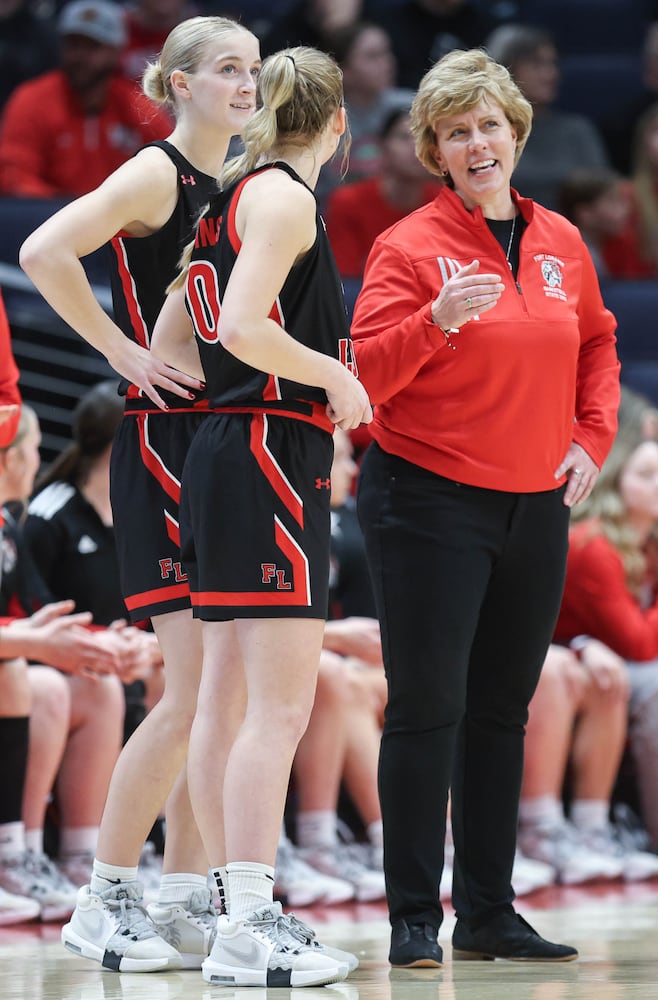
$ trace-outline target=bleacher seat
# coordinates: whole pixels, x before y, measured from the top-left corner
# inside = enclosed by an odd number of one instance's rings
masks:
[[[621,378],[623,383],[648,397],[654,404],[658,406],[658,281],[620,281],[603,282],[602,289],[604,302],[617,318],[618,353],[622,364]]]
[[[597,124],[607,122],[622,114],[640,98],[644,92],[639,55],[619,54],[568,55],[560,59],[560,90],[557,103],[563,110],[588,116]]]
[[[32,199],[0,197],[0,281],[11,329],[13,350],[20,372],[20,389],[24,400],[33,406],[39,417],[42,433],[42,458],[49,462],[70,440],[70,423],[72,410],[83,392],[98,381],[115,375],[102,355],[95,351],[58,316],[39,294],[18,265],[19,248],[26,237],[65,202],[46,199]],[[100,250],[84,259],[83,263],[99,301],[107,311],[111,312],[111,299],[105,250]]]
[[[589,54],[634,54],[639,58],[649,17],[647,0],[521,0],[521,20],[525,23],[545,27],[553,34],[559,51],[562,56],[574,53]]]
[[[68,200],[39,198],[22,198],[7,196],[0,196],[0,262],[11,265],[18,265],[18,253],[21,245],[27,236],[60,208],[66,204]],[[90,255],[82,260],[91,282],[109,285],[107,263],[105,256],[106,251],[102,249]]]

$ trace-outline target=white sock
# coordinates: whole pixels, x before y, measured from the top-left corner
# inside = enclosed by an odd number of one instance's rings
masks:
[[[297,841],[301,848],[314,847],[332,847],[338,842],[337,829],[337,813],[332,810],[299,811],[296,821]]]
[[[25,843],[28,850],[36,854],[44,854],[43,843],[44,833],[43,828],[38,828],[25,831]]]
[[[274,870],[272,866],[254,862],[233,862],[226,865],[227,878],[230,903],[229,918],[232,923],[244,920],[256,910],[273,903]]]
[[[561,824],[564,819],[564,813],[561,801],[556,797],[549,795],[521,799],[519,807],[519,818],[522,825],[527,826],[553,826]]]
[[[124,867],[112,865],[102,862],[95,858],[94,860],[90,885],[93,892],[97,893],[107,889],[110,885],[114,885],[121,882],[133,882],[137,881],[137,866],[133,867]]]
[[[383,824],[381,819],[368,824],[366,831],[368,841],[374,846],[379,847],[383,847]]]
[[[158,899],[158,905],[169,905],[175,903],[189,903],[192,894],[200,889],[207,889],[207,876],[203,876],[196,873],[174,873],[161,875]]]
[[[59,858],[64,859],[83,856],[89,856],[93,858],[95,854],[99,830],[99,826],[87,826],[83,827],[62,827],[60,831],[59,848]]]
[[[209,869],[210,876],[214,881],[216,885],[219,898],[219,913],[228,915],[229,909],[228,877],[226,866],[219,866],[214,868]]]
[[[0,824],[0,860],[6,860],[15,858],[23,854],[26,850],[25,833],[24,825],[22,821],[9,822],[11,823]]]
[[[578,830],[583,831],[599,830],[607,826],[609,819],[609,802],[605,800],[573,800],[570,811],[570,818]]]

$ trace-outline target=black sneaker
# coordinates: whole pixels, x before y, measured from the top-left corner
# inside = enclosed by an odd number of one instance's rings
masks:
[[[577,950],[571,946],[553,943],[544,939],[518,914],[511,908],[495,916],[490,922],[476,930],[471,930],[463,920],[458,919],[452,936],[453,960],[492,960],[497,958],[516,961],[559,962],[574,961],[578,956]]]
[[[404,919],[399,919],[392,927],[389,961],[394,967],[417,967],[438,968],[442,966],[443,960],[442,950],[437,940],[437,929],[432,925],[425,923],[411,923]]]

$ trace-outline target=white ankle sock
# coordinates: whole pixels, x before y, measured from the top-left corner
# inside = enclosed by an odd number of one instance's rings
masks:
[[[578,830],[583,831],[588,831],[601,829],[606,827],[609,819],[609,803],[605,800],[574,800],[571,806],[570,813],[571,820]]]
[[[564,819],[564,812],[560,800],[550,795],[546,795],[533,798],[522,798],[519,807],[519,818],[522,825],[527,826],[552,826],[560,824]]]
[[[381,819],[368,824],[366,831],[369,842],[374,846],[379,847],[383,847],[383,823]]]
[[[62,827],[60,831],[59,846],[59,859],[65,859],[82,856],[94,856],[97,844],[99,829],[96,825],[86,827]]]
[[[219,898],[219,913],[228,915],[229,907],[228,876],[226,866],[220,866],[209,869],[210,875],[214,880],[216,885]]]
[[[331,847],[337,843],[337,816],[334,810],[315,810],[311,811],[298,812],[296,823],[297,842],[302,847]]]
[[[24,825],[22,821],[9,822],[11,823],[0,824],[0,860],[4,861],[15,858],[23,854],[26,849],[25,832]]]
[[[271,905],[273,901],[274,867],[256,862],[233,862],[226,865],[229,894],[229,918],[232,923],[245,919],[254,911],[264,906]]]
[[[122,882],[133,882],[137,880],[137,866],[133,867],[125,867],[108,864],[94,858],[91,880],[90,884],[92,891],[97,893],[106,889],[110,886]]]
[[[207,889],[207,878],[197,873],[174,873],[161,875],[158,899],[158,905],[169,905],[175,903],[188,903],[193,893],[199,889]]]
[[[44,849],[43,845],[44,841],[44,833],[43,828],[35,828],[37,829],[25,830],[25,841],[27,849],[32,852],[39,855],[44,853]]]

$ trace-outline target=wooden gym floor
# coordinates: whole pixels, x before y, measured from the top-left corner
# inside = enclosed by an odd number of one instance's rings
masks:
[[[488,962],[451,962],[450,937],[455,917],[448,907],[440,936],[446,962],[442,970],[391,970],[387,962],[388,928],[384,906],[377,904],[351,904],[340,907],[300,910],[299,915],[314,926],[323,941],[358,952],[361,966],[345,982],[329,987],[314,987],[301,990],[211,987],[203,982],[200,972],[141,974],[115,974],[104,971],[96,963],[76,958],[59,944],[59,925],[32,924],[0,929],[0,999],[5,1000],[238,1000],[303,1000],[658,1000],[658,882],[626,886],[619,884],[581,888],[545,889],[516,902],[519,910],[544,936],[576,945],[581,953],[578,962],[563,964]]]

